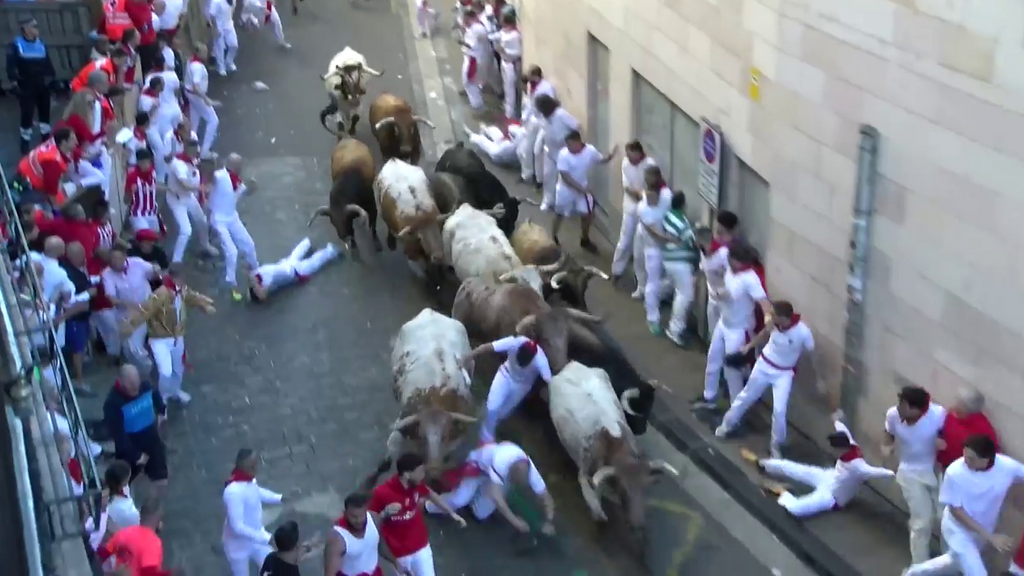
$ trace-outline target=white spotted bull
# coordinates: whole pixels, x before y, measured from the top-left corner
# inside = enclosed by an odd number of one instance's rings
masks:
[[[605,371],[571,362],[555,376],[549,387],[549,407],[551,419],[561,442],[578,467],[578,480],[585,500],[595,519],[602,521],[607,520],[600,497],[603,488],[614,487],[624,507],[629,525],[634,535],[642,538],[645,521],[644,489],[656,474],[665,472],[678,476],[678,471],[663,460],[646,461],[640,456],[635,438],[626,422],[621,403]]]
[[[327,71],[321,76],[331,101],[320,113],[321,124],[331,133],[337,135],[346,131],[353,136],[359,119],[358,111],[362,98],[366,93],[364,74],[372,76],[381,76],[383,71],[379,72],[369,67],[365,57],[350,47],[346,47],[332,58],[327,67]],[[336,131],[327,126],[326,119],[332,114],[338,115]]]
[[[388,228],[386,243],[390,250],[396,250],[398,241],[402,242],[404,253],[411,264],[424,266],[429,279],[436,269],[444,265],[444,251],[441,236],[441,227],[448,215],[441,214],[431,194],[428,178],[421,168],[398,159],[392,159],[385,164],[374,181],[374,190],[384,221]]]
[[[476,419],[468,414],[474,412],[474,404],[470,389],[470,374],[460,365],[460,359],[469,355],[471,349],[466,330],[461,323],[429,309],[425,309],[401,327],[394,341],[391,359],[394,394],[400,405],[400,415],[388,440],[388,453],[393,459],[410,444],[425,460],[432,474],[439,471],[444,458],[465,434]]]

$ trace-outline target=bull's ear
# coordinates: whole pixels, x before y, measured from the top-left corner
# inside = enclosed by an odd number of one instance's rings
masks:
[[[572,344],[582,346],[594,351],[599,351],[603,349],[604,345],[596,335],[587,327],[578,321],[571,318],[568,323],[569,335]]]

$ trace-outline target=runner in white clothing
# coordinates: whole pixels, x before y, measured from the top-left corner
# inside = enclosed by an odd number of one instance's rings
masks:
[[[558,177],[555,194],[555,216],[551,230],[554,241],[559,244],[558,235],[564,218],[576,215],[581,216],[580,247],[595,254],[597,249],[588,236],[594,221],[596,204],[589,186],[590,171],[597,166],[609,163],[614,157],[618,149],[616,145],[608,154],[603,154],[592,145],[586,144],[578,131],[571,131],[565,137],[565,147],[559,151],[556,162]]]
[[[237,454],[234,467],[223,491],[223,500],[225,508],[225,521],[222,534],[223,548],[233,576],[250,576],[249,566],[252,561],[259,568],[272,550],[271,546],[272,536],[264,527],[263,504],[283,504],[287,501],[283,495],[258,486],[256,479],[260,457],[258,453],[251,449],[242,448]]]
[[[217,73],[224,77],[230,72],[236,72],[235,60],[239,47],[237,33],[234,24],[234,5],[228,0],[210,0],[209,16],[216,36],[213,50],[213,54],[217,67]]]
[[[270,24],[277,42],[282,48],[290,49],[292,45],[286,42],[281,19],[274,0],[244,0],[240,20],[244,26],[253,30],[257,30],[263,25]]]
[[[522,106],[522,120],[526,133],[517,150],[521,168],[520,178],[523,183],[533,183],[538,190],[543,188],[544,148],[543,116],[538,113],[534,104],[535,96],[546,95],[553,99],[557,98],[554,88],[550,82],[543,78],[543,72],[539,66],[534,65],[530,67],[523,80],[525,87]]]
[[[526,489],[540,500],[544,513],[545,522],[541,529],[547,536],[555,533],[554,523],[555,504],[537,468],[522,448],[511,442],[496,443],[487,443],[470,452],[462,472],[462,477],[456,488],[442,497],[451,509],[456,511],[468,505],[478,520],[485,520],[497,510],[516,530],[525,534],[531,529],[526,521],[511,511],[506,500],[509,490],[516,486]],[[440,508],[428,502],[424,508],[431,514],[445,513]]]
[[[197,141],[191,140],[184,143],[184,153],[179,155],[172,160],[169,172],[168,191],[166,195],[166,201],[175,219],[178,229],[178,236],[173,249],[172,264],[179,263],[183,260],[185,250],[193,230],[193,220],[197,229],[201,248],[207,255],[215,255],[219,253],[210,244],[208,219],[199,202],[199,196],[202,191],[198,154],[199,146]]]
[[[233,153],[227,157],[224,168],[214,172],[206,207],[209,212],[212,225],[221,243],[225,264],[225,281],[230,287],[233,300],[242,301],[243,295],[237,290],[236,273],[238,255],[241,251],[250,270],[257,270],[259,266],[255,244],[239,215],[236,202],[246,193],[255,191],[256,183],[252,181],[243,181],[241,176],[242,157]]]
[[[706,280],[708,293],[707,316],[707,326],[709,332],[713,331],[718,322],[721,315],[721,305],[715,295],[724,289],[724,276],[728,269],[728,247],[735,237],[735,233],[739,224],[738,216],[730,211],[720,211],[717,216],[715,225],[710,242],[702,246],[702,253],[699,267]]]
[[[330,261],[340,256],[341,252],[335,244],[329,243],[306,258],[311,248],[311,241],[305,237],[295,248],[287,258],[274,263],[262,265],[250,274],[250,285],[249,294],[252,301],[257,302],[266,300],[271,293],[296,282],[303,283]]]
[[[400,576],[413,576],[410,570],[400,565],[379,534],[380,517],[369,511],[369,496],[363,493],[356,493],[344,498],[344,512],[328,535],[324,551],[324,574],[342,576],[384,576],[379,560],[382,559],[391,564]]]
[[[462,361],[468,372],[472,372],[471,367],[475,358],[485,353],[507,354],[507,358],[495,375],[489,391],[486,405],[487,414],[480,433],[481,441],[494,442],[497,424],[510,415],[532,389],[538,375],[549,385],[552,377],[550,366],[546,355],[536,342],[524,336],[511,336],[477,347]]]
[[[542,174],[543,197],[541,210],[545,211],[554,207],[556,200],[556,190],[559,179],[559,170],[557,166],[558,155],[566,145],[566,137],[573,132],[579,132],[582,128],[580,122],[567,111],[560,104],[552,94],[538,93],[534,96],[533,105],[537,115],[540,119],[544,148],[544,158]]]
[[[868,464],[848,428],[842,421],[843,411],[837,411],[832,415],[835,431],[828,436],[828,443],[837,454],[835,468],[827,468],[774,458],[757,461],[757,465],[764,473],[789,479],[814,489],[811,493],[803,496],[795,496],[784,485],[769,481],[763,481],[764,488],[778,495],[778,503],[795,517],[807,517],[831,510],[841,509],[853,499],[862,484],[869,479],[891,478],[895,475],[893,471]]]
[[[154,79],[160,78],[163,84],[162,89],[158,92],[159,98],[159,105],[157,113],[152,120],[157,123],[161,134],[165,134],[176,126],[184,115],[180,106],[181,90],[181,82],[173,67],[173,62],[168,66],[162,53],[156,53],[153,60],[153,70],[146,78],[146,85],[151,86]]]
[[[211,154],[213,144],[217,136],[217,131],[219,124],[219,118],[215,110],[217,103],[208,97],[209,77],[205,62],[208,57],[207,47],[200,43],[195,46],[193,58],[186,64],[185,79],[185,92],[190,104],[190,111],[189,116],[191,129],[198,133],[200,129],[200,123],[205,122],[203,141],[201,152],[205,157]]]
[[[467,125],[463,128],[471,143],[480,149],[496,164],[500,166],[514,167],[517,162],[517,150],[526,133],[518,122],[510,121],[507,126],[507,134],[496,126],[481,124],[481,133],[473,132]]]
[[[780,458],[780,449],[786,438],[786,416],[789,397],[798,361],[805,352],[811,354],[812,362],[817,358],[813,354],[815,340],[810,329],[801,319],[790,302],[781,300],[773,303],[773,327],[762,331],[738,352],[744,356],[768,341],[755,364],[744,388],[734,400],[715,433],[717,437],[725,437],[735,429],[748,410],[755,405],[768,388],[772,389],[772,405],[773,409],[770,448],[773,457]],[[820,377],[823,372],[815,365],[815,375]]]
[[[642,201],[646,187],[644,176],[646,168],[658,165],[653,158],[647,155],[641,143],[637,139],[625,144],[625,156],[622,161],[621,172],[621,179],[623,191],[622,210],[622,218],[619,237],[612,259],[611,272],[614,282],[618,283],[625,271],[632,255],[637,287],[631,297],[637,300],[643,299],[646,277],[643,255],[643,246],[637,236],[641,233],[638,228],[639,220],[637,213],[638,204]]]

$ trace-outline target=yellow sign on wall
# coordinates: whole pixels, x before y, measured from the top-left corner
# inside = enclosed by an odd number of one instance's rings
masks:
[[[748,87],[748,91],[750,99],[755,102],[760,102],[760,85],[761,73],[759,69],[755,67],[750,67],[750,77]]]

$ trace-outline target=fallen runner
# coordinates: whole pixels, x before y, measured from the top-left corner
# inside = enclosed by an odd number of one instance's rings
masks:
[[[266,300],[271,293],[296,282],[304,283],[327,263],[341,255],[340,249],[334,243],[329,243],[306,258],[311,248],[311,241],[305,237],[295,248],[288,257],[277,262],[269,264],[264,264],[250,274],[250,284],[249,295],[252,300],[258,302]]]

